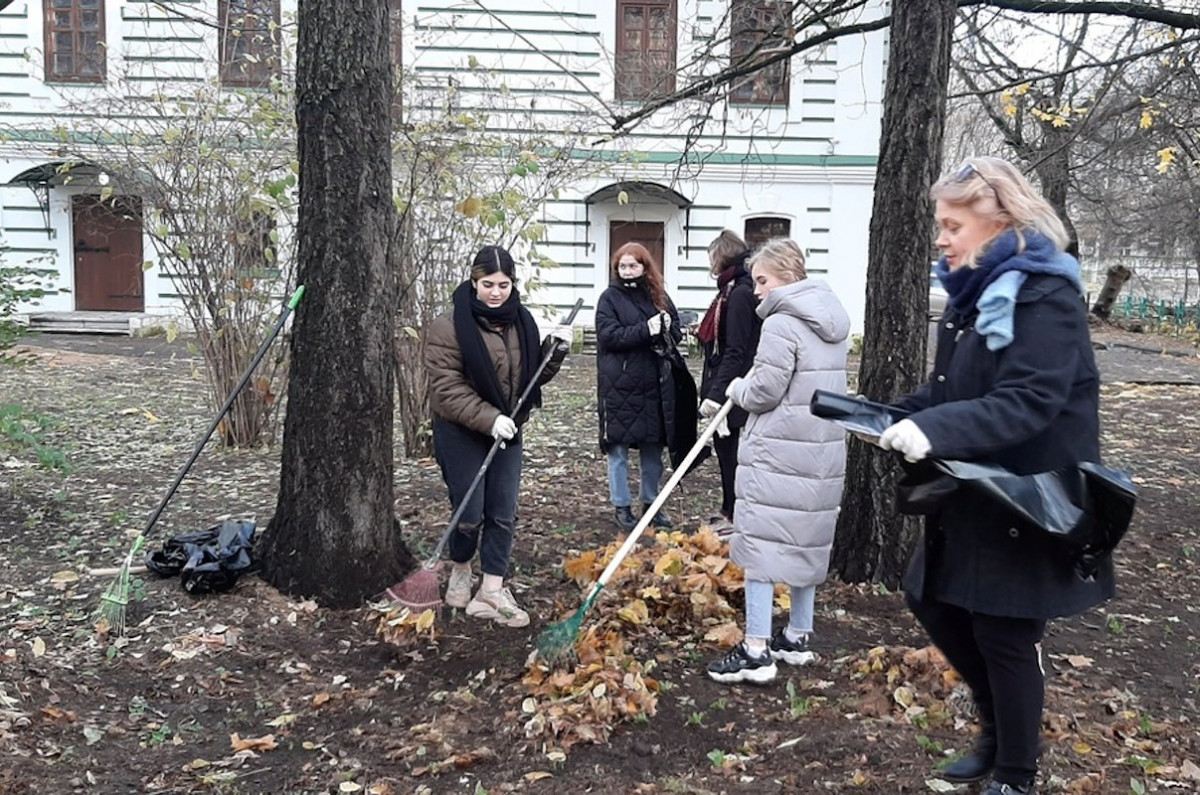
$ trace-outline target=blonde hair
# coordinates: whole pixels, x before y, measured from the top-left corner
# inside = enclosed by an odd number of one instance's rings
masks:
[[[805,256],[799,245],[789,238],[779,237],[767,240],[758,247],[750,258],[747,264],[748,270],[761,265],[782,276],[792,276],[794,281],[801,281],[807,278]]]
[[[930,198],[966,208],[986,220],[994,220],[1013,228],[1018,236],[1020,251],[1025,249],[1024,230],[1034,230],[1049,239],[1059,251],[1066,249],[1070,239],[1063,223],[1051,205],[1033,187],[1021,172],[1007,160],[994,157],[973,157],[965,161],[952,172],[941,177],[930,189]]]
[[[713,275],[717,275],[736,257],[748,251],[749,247],[741,237],[731,230],[725,229],[708,245],[708,252],[710,259],[710,271]]]

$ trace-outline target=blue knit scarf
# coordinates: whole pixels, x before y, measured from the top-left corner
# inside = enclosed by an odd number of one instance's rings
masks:
[[[952,307],[961,314],[969,316],[974,308],[980,314],[975,324],[975,331],[984,336],[989,350],[1001,350],[1013,341],[1013,316],[1018,292],[1029,274],[1044,274],[1062,277],[1071,282],[1079,293],[1083,292],[1079,264],[1074,257],[1059,250],[1051,240],[1035,230],[1025,229],[1020,237],[1014,229],[1008,229],[990,242],[975,267],[963,266],[951,272],[944,256],[938,262],[935,272],[946,290]],[[1021,250],[1021,236],[1026,244]]]

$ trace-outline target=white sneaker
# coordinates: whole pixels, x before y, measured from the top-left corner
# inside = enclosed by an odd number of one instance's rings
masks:
[[[530,615],[518,606],[509,588],[502,588],[497,591],[486,591],[481,586],[465,610],[468,616],[489,619],[508,627],[518,628],[527,626],[530,622]]]
[[[473,578],[470,568],[461,568],[451,565],[451,571],[444,601],[447,606],[460,609],[467,607],[471,597]]]

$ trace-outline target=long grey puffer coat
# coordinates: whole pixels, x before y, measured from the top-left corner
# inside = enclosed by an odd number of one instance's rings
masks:
[[[801,587],[819,584],[826,578],[845,472],[845,437],[839,425],[811,416],[809,405],[814,389],[846,392],[846,363],[850,322],[847,313],[825,281],[810,279],[772,289],[756,310],[764,319],[752,374],[733,386],[729,397],[750,413],[739,444],[735,491],[737,499],[730,558],[745,570],[746,579]]]

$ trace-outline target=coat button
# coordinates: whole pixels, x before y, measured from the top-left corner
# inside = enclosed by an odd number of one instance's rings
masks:
[[[938,375],[937,377],[937,381],[940,382],[945,382],[946,378],[945,379],[945,375]]]
[[[1008,532],[1009,532],[1010,537],[1014,538],[1018,538],[1020,534],[1018,528],[1010,528]]]
[[[947,322],[944,326],[948,329],[954,329],[955,326],[954,326],[953,322]]]

